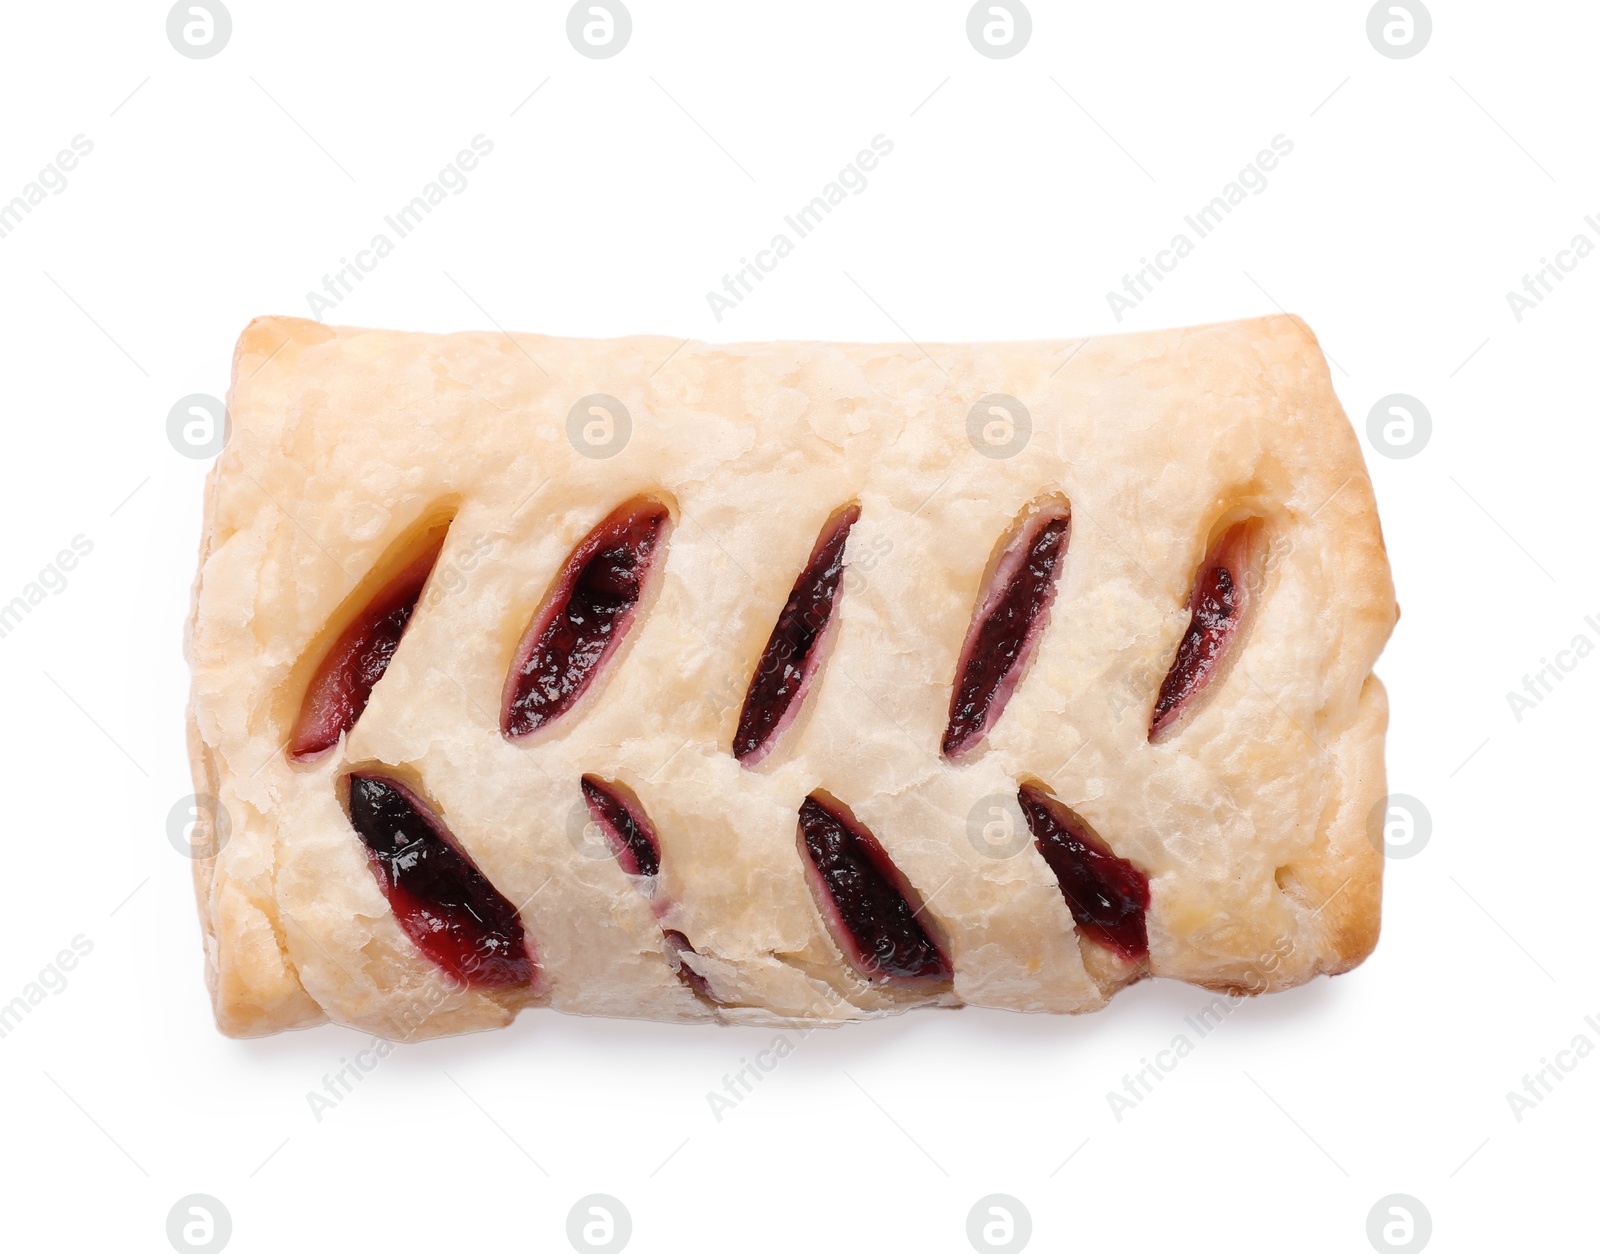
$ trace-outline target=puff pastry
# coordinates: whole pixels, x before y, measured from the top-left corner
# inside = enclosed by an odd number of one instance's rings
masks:
[[[1249,993],[1281,989],[1356,966],[1377,942],[1382,857],[1367,818],[1384,794],[1385,695],[1371,669],[1398,615],[1370,483],[1314,337],[1286,315],[1211,327],[1076,341],[962,345],[746,344],[357,330],[286,318],[257,319],[238,341],[230,399],[231,437],[208,479],[201,556],[186,641],[193,677],[189,738],[203,824],[216,819],[214,856],[195,861],[208,983],[221,1030],[246,1037],[330,1020],[400,1040],[500,1026],[524,1007],[678,1021],[832,1024],[930,1004],[1081,1013],[1148,974]]]

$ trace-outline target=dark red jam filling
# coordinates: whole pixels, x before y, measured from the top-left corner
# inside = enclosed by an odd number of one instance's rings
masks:
[[[1000,718],[1042,630],[1056,590],[1070,531],[1070,512],[1063,508],[1031,518],[1003,555],[981,597],[959,661],[942,748],[945,758],[955,760],[970,751]]]
[[[859,973],[875,985],[915,986],[952,979],[952,966],[939,945],[924,928],[909,900],[909,887],[874,836],[837,802],[814,793],[802,804],[799,814],[799,844],[813,894],[836,942]]]
[[[1260,522],[1251,519],[1231,527],[1209,552],[1196,577],[1190,600],[1191,619],[1155,701],[1148,737],[1153,742],[1177,722],[1202,691],[1217,677],[1229,646],[1244,619],[1250,601],[1248,583]]]
[[[714,1002],[718,1001],[704,977],[681,958],[684,953],[695,953],[693,946],[682,932],[665,928],[663,932],[668,960],[675,972],[691,990],[703,999]]]
[[[603,781],[593,775],[584,775],[580,782],[591,817],[605,836],[623,870],[633,876],[655,877],[660,867],[659,839],[639,800],[625,785]],[[663,928],[664,947],[668,962],[677,976],[702,999],[712,1002],[718,1001],[706,980],[681,958],[683,954],[697,952],[682,931]],[[647,890],[659,915],[664,912],[665,903],[650,886]]]
[[[457,980],[478,989],[496,990],[531,986],[536,970],[517,910],[483,876],[439,820],[412,791],[393,780],[353,773],[349,778],[349,817],[366,848],[370,865],[403,931],[428,958]]]
[[[619,864],[629,875],[656,876],[660,867],[659,844],[655,833],[637,800],[621,785],[607,783],[592,775],[584,775],[580,782],[591,816],[612,847]]]
[[[308,688],[288,746],[289,753],[295,760],[308,760],[335,746],[341,734],[348,732],[364,712],[374,688],[389,666],[443,545],[444,530],[432,537],[427,548],[394,577],[345,629],[324,658]]]
[[[1148,953],[1146,914],[1150,901],[1148,878],[1129,862],[1116,856],[1083,818],[1038,787],[1023,784],[1017,796],[1038,849],[1054,873],[1075,922],[1084,935],[1130,960],[1142,960]]]
[[[753,766],[766,756],[778,736],[798,712],[817,668],[816,646],[831,617],[844,566],[844,549],[851,529],[860,516],[860,506],[851,506],[834,517],[821,533],[778,618],[748,688],[733,744],[733,755],[745,766]]]
[[[620,643],[633,620],[648,577],[660,555],[671,517],[665,506],[653,500],[637,500],[626,503],[598,525],[574,550],[520,643],[504,692],[502,730],[509,739],[529,735],[569,710],[586,691]]]

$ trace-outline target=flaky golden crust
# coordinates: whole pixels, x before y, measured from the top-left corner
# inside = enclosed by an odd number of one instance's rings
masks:
[[[1370,483],[1313,336],[1296,318],[1080,341],[992,345],[680,344],[660,337],[594,341],[479,333],[433,337],[261,318],[240,337],[230,398],[232,437],[212,473],[191,627],[191,742],[197,793],[221,799],[227,843],[196,868],[211,991],[222,1030],[249,1036],[329,1019],[395,1038],[496,1027],[535,1002],[576,1013],[686,1020],[835,1022],[905,1009],[919,998],[868,986],[845,965],[810,900],[795,845],[798,804],[819,787],[845,802],[885,847],[948,942],[956,979],[938,1002],[1057,1012],[1090,1011],[1143,972],[1210,986],[1268,992],[1356,966],[1376,944],[1382,859],[1367,818],[1384,793],[1385,696],[1371,670],[1397,615]],[[547,980],[537,996],[455,988],[399,930],[339,804],[335,781],[356,763],[380,763],[424,788],[472,859],[521,914]],[[620,502],[641,493],[664,500],[675,522],[659,587],[590,700],[547,735],[512,744],[498,732],[501,691],[518,638],[572,546]],[[1073,533],[1050,620],[1010,705],[978,751],[955,766],[938,754],[958,654],[995,545],[1043,494],[1070,500]],[[359,723],[335,751],[306,766],[283,752],[308,674],[354,591],[404,536],[443,511],[455,520],[412,625]],[[746,683],[797,573],[830,514],[859,501],[827,658],[800,718],[760,769],[744,770],[728,752]],[[1151,879],[1147,969],[1080,940],[1052,873],[1024,838],[986,846],[982,830],[1024,832],[1015,787],[1039,779]],[[1264,520],[1267,546],[1256,606],[1233,667],[1173,735],[1147,743],[1152,701],[1188,623],[1189,589],[1214,527],[1241,510]],[[585,771],[631,786],[660,833],[663,918],[611,858],[587,857],[570,833]],[[587,457],[566,435],[574,401],[599,392],[625,404],[633,432],[614,457]],[[1033,433],[1011,457],[984,456],[969,438],[969,410],[993,393],[1023,401]],[[684,932],[715,1003],[673,973],[661,928]]]

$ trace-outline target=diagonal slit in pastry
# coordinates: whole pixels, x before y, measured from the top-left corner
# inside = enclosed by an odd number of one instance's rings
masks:
[[[604,781],[592,774],[585,774],[579,782],[592,819],[610,845],[617,862],[628,875],[654,880],[660,865],[659,842],[654,829],[632,790],[617,782]]]
[[[625,502],[599,523],[572,551],[534,614],[516,650],[503,690],[501,728],[506,738],[516,740],[542,729],[568,713],[595,685],[627,635],[663,561],[673,520],[670,509],[658,499],[640,496]]]
[[[959,657],[941,749],[946,760],[957,761],[972,751],[998,721],[1024,674],[1046,624],[1067,552],[1070,535],[1071,507],[1063,496],[1051,495],[1032,502],[1002,541],[986,573]]]
[[[1022,782],[1017,797],[1038,851],[1054,874],[1080,936],[1112,951],[1126,962],[1143,962],[1148,956],[1146,916],[1151,900],[1147,876],[1130,862],[1117,856],[1088,822],[1037,782]]]
[[[919,919],[924,905],[877,840],[842,802],[818,790],[806,798],[799,811],[798,848],[814,901],[836,945],[861,977],[876,986],[922,991],[949,984],[954,970],[932,919]]]
[[[402,930],[422,953],[458,983],[483,991],[532,988],[540,973],[517,909],[488,881],[430,806],[404,783],[373,769],[348,774],[342,792],[349,821],[364,845],[370,867]]]
[[[618,781],[607,781],[586,773],[579,782],[592,820],[607,841],[621,869],[639,884],[659,920],[668,914],[672,905],[659,893],[660,845],[654,826],[634,791]],[[684,955],[698,952],[682,931],[662,925],[664,955],[677,976],[701,999],[713,1004],[719,1001],[705,977],[684,959]]]
[[[332,642],[319,650],[315,644],[305,654],[321,658],[306,687],[287,747],[291,759],[301,762],[315,759],[333,747],[359,720],[399,646],[441,552],[453,520],[453,510],[435,509],[394,544],[346,601],[334,620],[341,625],[323,635],[333,634]]]
[[[1219,688],[1241,650],[1263,583],[1265,523],[1258,517],[1224,519],[1215,529],[1193,583],[1189,602],[1190,620],[1158,693],[1151,716],[1148,739],[1153,744],[1174,736],[1202,705],[1204,695]]]
[[[850,531],[861,515],[859,503],[852,503],[833,514],[821,530],[804,568],[800,572],[760,657],[746,693],[732,747],[733,753],[742,765],[752,767],[760,763],[799,714],[820,667],[825,636],[834,619],[838,592],[845,565],[844,554]]]

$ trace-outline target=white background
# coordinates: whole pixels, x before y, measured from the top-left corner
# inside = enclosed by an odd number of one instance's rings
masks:
[[[966,2],[632,3],[632,42],[613,60],[580,57],[565,36],[566,3],[232,3],[232,42],[208,61],[182,58],[165,38],[166,5],[123,1],[0,9],[0,202],[10,199],[80,133],[94,150],[0,245],[0,376],[4,381],[0,603],[20,593],[80,534],[94,549],[0,644],[7,787],[0,1004],[21,993],[80,934],[94,949],[0,1045],[0,1180],[7,1248],[167,1250],[167,1212],[185,1194],[213,1195],[233,1216],[232,1249],[565,1249],[568,1209],[590,1192],[622,1200],[639,1250],[967,1249],[967,1212],[985,1194],[1010,1194],[1032,1214],[1033,1248],[1366,1251],[1368,1211],[1392,1192],[1422,1200],[1438,1251],[1577,1248],[1591,1241],[1600,1058],[1586,1058],[1518,1122],[1505,1097],[1600,1015],[1593,970],[1597,657],[1585,660],[1519,722],[1505,696],[1600,614],[1593,497],[1598,258],[1589,258],[1519,323],[1505,297],[1600,211],[1593,89],[1596,5],[1433,2],[1432,41],[1410,60],[1381,57],[1366,38],[1367,3],[1034,3],[1032,42],[1014,59],[987,60],[965,38]],[[210,1022],[188,865],[167,843],[167,812],[191,790],[182,732],[187,677],[180,653],[206,466],[169,445],[165,417],[181,395],[225,392],[232,340],[255,314],[307,314],[307,294],[479,133],[495,145],[468,185],[395,250],[329,320],[435,331],[494,326],[564,334],[939,340],[1100,334],[1293,310],[1319,333],[1357,428],[1380,396],[1408,392],[1432,412],[1432,441],[1406,461],[1369,454],[1404,616],[1378,671],[1392,692],[1391,785],[1431,812],[1432,840],[1416,857],[1388,861],[1382,944],[1358,972],[1243,1006],[1119,1122],[1106,1099],[1209,998],[1195,988],[1148,982],[1084,1019],[925,1013],[811,1036],[720,1123],[705,1097],[775,1034],[527,1014],[506,1032],[405,1047],[318,1122],[305,1096],[369,1041],[333,1026],[249,1043],[222,1039]],[[851,199],[719,325],[705,295],[879,133],[895,148]],[[1105,296],[1280,133],[1295,147],[1256,194],[1119,325]]]

